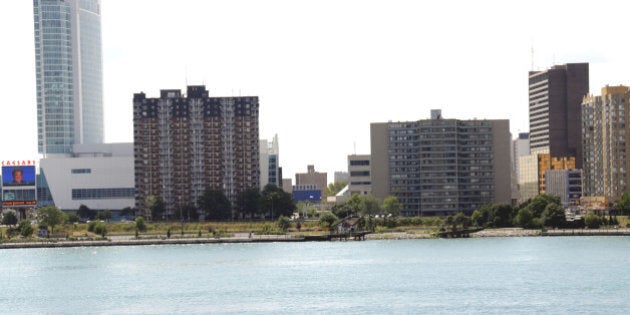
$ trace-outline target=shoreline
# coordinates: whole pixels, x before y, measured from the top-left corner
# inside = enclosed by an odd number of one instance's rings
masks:
[[[0,242],[0,249],[47,248],[118,246],[176,245],[207,244],[252,243],[287,242],[303,242],[326,241],[324,240],[316,240],[306,237],[295,237],[289,234],[283,235],[255,235],[251,238],[245,233],[236,233],[234,237],[212,238],[207,237],[201,238],[144,238],[137,239],[132,236],[113,236],[105,240],[47,240],[28,242]],[[630,229],[606,229],[600,230],[576,229],[566,230],[560,229],[543,231],[518,228],[493,228],[471,233],[469,238],[504,237],[532,237],[555,236],[630,236]],[[365,240],[397,240],[420,239],[439,239],[435,235],[428,233],[413,233],[413,231],[400,232],[369,233],[365,236]],[[350,238],[345,241],[357,241]]]

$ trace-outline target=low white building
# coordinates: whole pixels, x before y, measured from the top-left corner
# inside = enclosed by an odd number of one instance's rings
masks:
[[[40,160],[40,178],[38,186],[38,206],[53,204],[63,210],[77,210],[82,204],[93,210],[119,210],[128,207],[133,208],[135,204],[134,195],[134,168],[133,143],[109,143],[111,144],[74,145],[74,154],[49,156]]]

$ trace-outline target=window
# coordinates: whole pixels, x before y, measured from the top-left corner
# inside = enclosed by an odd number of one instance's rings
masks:
[[[72,189],[72,200],[78,200],[101,199],[109,199],[130,198],[134,198],[134,188],[102,188],[100,189]]]
[[[87,168],[83,168],[85,169],[72,169],[71,172],[73,174],[89,174],[91,173],[91,169]]]

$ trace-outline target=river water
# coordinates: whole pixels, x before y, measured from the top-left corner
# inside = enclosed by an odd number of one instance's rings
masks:
[[[510,238],[493,238],[324,242],[101,247],[0,250],[0,313],[109,314],[281,313],[416,314],[477,314],[590,313],[615,314],[630,313],[630,237],[514,237]]]

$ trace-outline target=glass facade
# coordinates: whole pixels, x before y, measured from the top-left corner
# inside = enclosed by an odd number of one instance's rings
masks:
[[[70,153],[74,143],[103,143],[102,72],[100,24],[100,0],[33,0],[36,66],[37,111],[38,125],[38,152],[43,154],[52,153]]]

